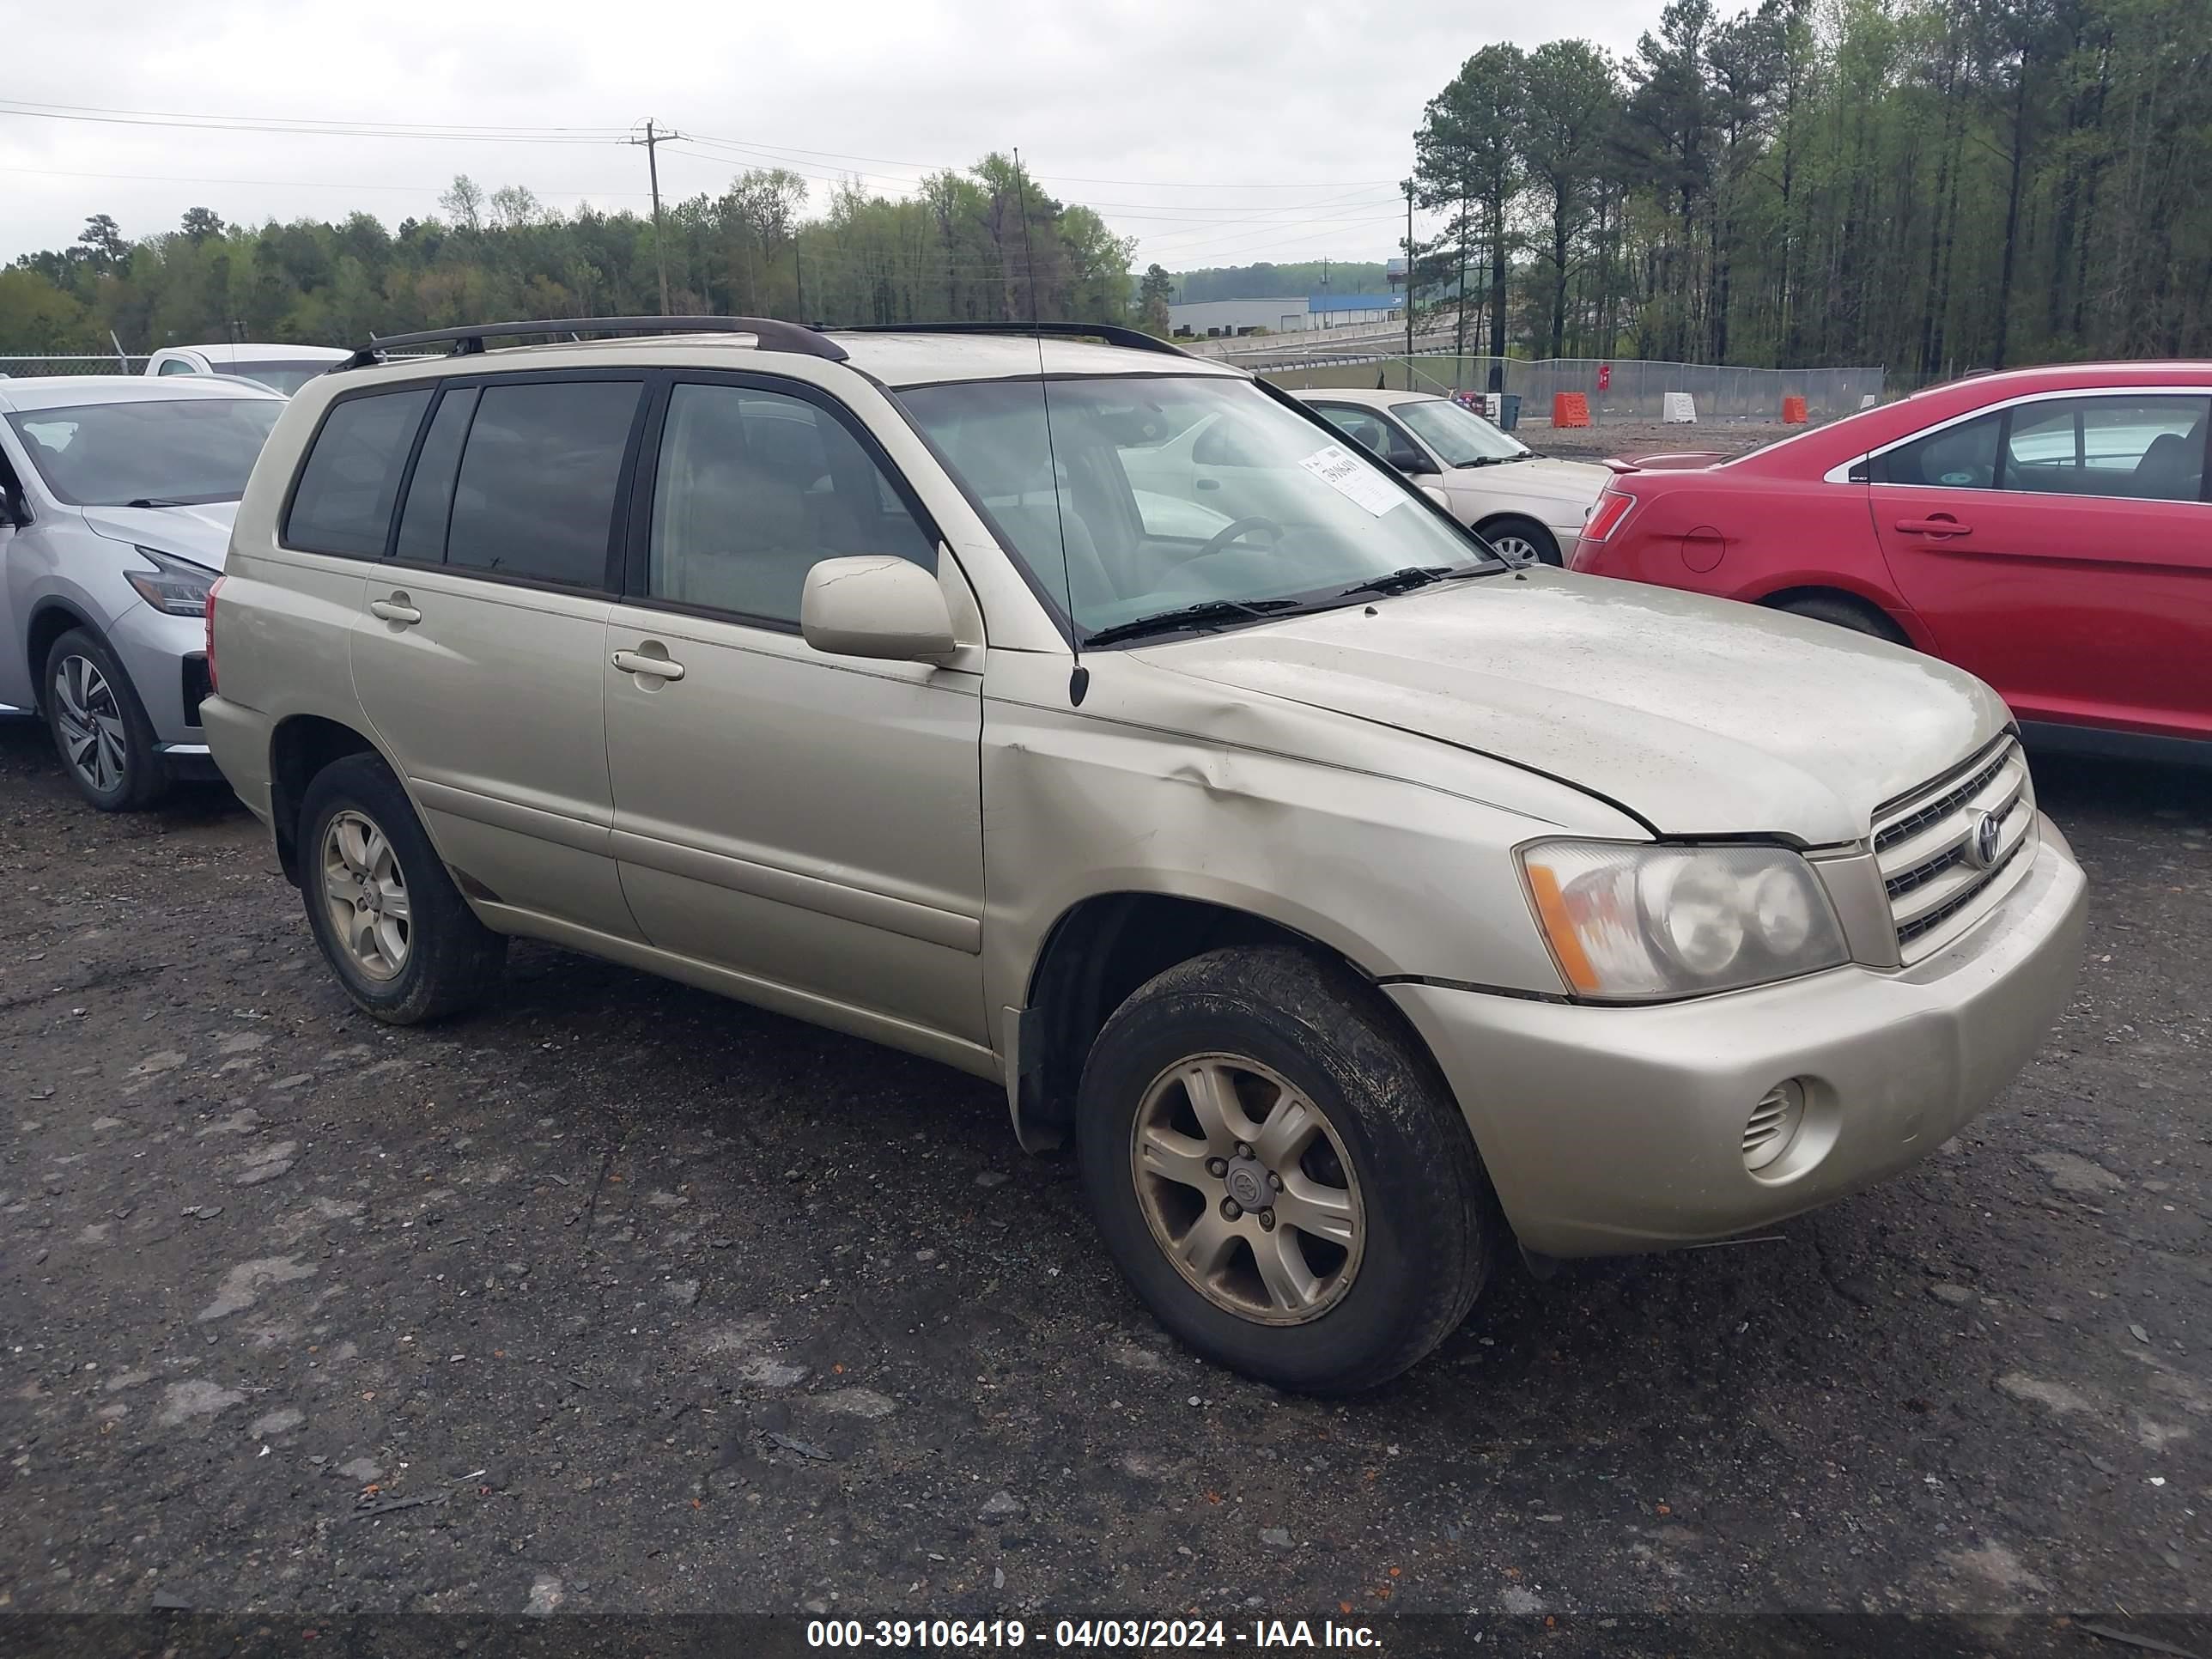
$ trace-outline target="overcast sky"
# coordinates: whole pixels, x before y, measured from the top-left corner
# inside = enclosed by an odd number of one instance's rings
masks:
[[[1487,0],[1437,6],[1352,0],[816,0],[772,5],[663,0],[654,6],[401,0],[24,1],[37,9],[34,51],[19,15],[0,100],[0,258],[74,241],[88,214],[109,212],[131,238],[174,228],[184,209],[204,204],[233,222],[371,211],[389,223],[430,214],[453,173],[466,172],[486,189],[524,184],[550,205],[647,206],[645,153],[612,137],[651,116],[696,137],[660,149],[664,199],[718,190],[746,165],[785,165],[810,176],[811,208],[855,173],[870,191],[901,195],[925,172],[1018,145],[1035,174],[1060,199],[1091,203],[1150,260],[1174,268],[1310,258],[1383,258],[1402,234],[1401,180],[1423,105],[1474,50],[1500,38],[1528,46],[1571,32],[1622,52],[1656,20],[1659,0],[1591,0],[1572,9]],[[528,130],[529,140],[245,131],[155,123],[176,114],[219,119]],[[15,114],[28,106],[110,112],[98,121]]]

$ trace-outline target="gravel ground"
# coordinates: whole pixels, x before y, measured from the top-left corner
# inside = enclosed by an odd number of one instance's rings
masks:
[[[1733,453],[1802,432],[1806,428],[1763,422],[1728,421],[1699,422],[1694,425],[1610,422],[1582,428],[1552,428],[1548,423],[1523,422],[1515,434],[1537,453],[1552,458],[1589,460],[1660,453],[1708,449]]]
[[[2203,940],[2212,935],[2212,775],[2045,761],[2039,790],[2092,872],[2095,910],[2080,994],[2037,1060],[1956,1142],[1890,1184],[1741,1247],[1583,1264],[1540,1285],[1514,1267],[1437,1354],[1397,1385],[1348,1404],[1291,1399],[1200,1365],[1160,1335],[1099,1255],[1067,1164],[1017,1153],[998,1091],[948,1071],[587,959],[520,945],[493,1009],[450,1027],[394,1032],[354,1012],[325,969],[258,827],[214,787],[139,818],[101,817],[76,802],[38,726],[0,720],[0,1610],[67,1613],[185,1603],[278,1617],[419,1611],[995,1613],[1463,1613],[1534,1621],[1750,1609],[2212,1612],[2212,1030]]]

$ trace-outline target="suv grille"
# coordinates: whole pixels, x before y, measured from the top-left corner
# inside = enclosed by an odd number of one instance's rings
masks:
[[[2016,740],[2008,734],[1965,768],[1904,799],[1877,822],[1872,845],[1888,898],[1902,960],[1910,963],[1931,952],[1969,926],[2002,895],[2020,872],[2019,857],[2033,844],[2035,817],[2027,766]]]

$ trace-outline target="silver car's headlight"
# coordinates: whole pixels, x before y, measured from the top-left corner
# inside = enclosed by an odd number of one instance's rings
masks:
[[[1783,848],[1746,844],[1698,846],[1554,841],[1525,846],[1520,854],[1535,915],[1565,979],[1578,996],[1630,1001],[1685,996],[1758,985],[1840,965],[1849,959],[1839,922],[1825,890],[1803,858]]]
[[[155,567],[151,571],[125,570],[125,578],[149,605],[169,615],[181,617],[204,617],[208,592],[220,573],[148,547],[134,544],[134,550]]]

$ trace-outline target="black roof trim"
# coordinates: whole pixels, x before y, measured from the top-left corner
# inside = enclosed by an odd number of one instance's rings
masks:
[[[1157,337],[1123,325],[1063,321],[1030,322],[951,321],[850,325],[836,330],[839,332],[866,332],[1073,337],[1098,339],[1113,345],[1190,358],[1195,356]]]
[[[562,334],[742,333],[755,336],[761,349],[806,355],[836,362],[846,361],[847,352],[811,328],[776,319],[748,317],[695,316],[601,318],[507,321],[376,337],[333,368],[337,371],[371,366],[381,361],[384,352],[400,348],[443,343],[453,344],[454,356],[483,353],[487,339]]]

